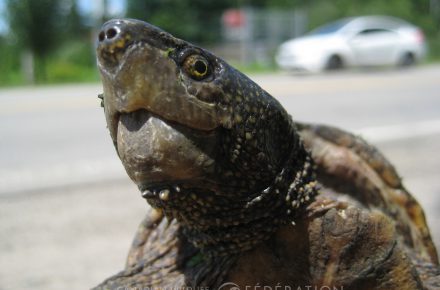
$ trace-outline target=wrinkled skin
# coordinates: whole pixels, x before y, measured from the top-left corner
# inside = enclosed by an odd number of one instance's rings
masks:
[[[153,207],[139,228],[130,251],[125,270],[103,282],[97,289],[117,289],[121,287],[202,287],[232,289],[256,286],[285,287],[332,286],[344,289],[434,289],[440,285],[437,252],[431,240],[422,209],[405,189],[391,164],[373,147],[351,134],[326,126],[295,124],[277,101],[245,76],[217,57],[144,22],[125,19],[104,23],[97,46],[98,63],[103,83],[103,105],[109,130],[117,152],[129,176],[138,186],[143,196]]]

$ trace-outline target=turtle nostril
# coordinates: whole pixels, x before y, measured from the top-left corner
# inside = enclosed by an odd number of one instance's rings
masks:
[[[120,31],[121,30],[117,27],[112,27],[106,30],[102,30],[98,35],[98,38],[99,42],[103,42],[106,40],[111,40],[115,39],[118,35]]]
[[[105,40],[105,35],[104,31],[101,31],[98,36],[99,41],[101,42]]]
[[[127,47],[130,43],[130,36],[126,26],[124,22],[117,20],[119,21],[111,21],[103,25],[100,31],[96,37],[97,39],[97,49],[99,53],[100,60],[105,61],[107,65],[114,65],[118,64],[124,54]]]
[[[107,39],[111,39],[115,37],[118,33],[117,29],[115,28],[111,28],[106,31],[106,35]]]

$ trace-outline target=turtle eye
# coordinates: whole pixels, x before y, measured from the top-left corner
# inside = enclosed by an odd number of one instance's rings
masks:
[[[210,74],[210,67],[208,62],[203,56],[199,55],[190,55],[185,59],[183,63],[183,67],[186,73],[192,78],[196,80],[202,80],[209,76]]]

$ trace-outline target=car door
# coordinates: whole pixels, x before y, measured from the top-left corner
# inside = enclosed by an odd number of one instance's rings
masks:
[[[388,65],[393,63],[399,44],[399,35],[395,32],[391,30],[380,28],[369,28],[360,31],[353,36],[349,41],[349,45],[352,51],[357,64],[366,66],[375,65]]]

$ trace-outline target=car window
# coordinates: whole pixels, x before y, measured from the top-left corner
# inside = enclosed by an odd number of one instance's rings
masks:
[[[361,36],[368,35],[372,35],[380,33],[392,33],[392,31],[387,29],[379,28],[371,28],[369,29],[365,29],[359,32],[357,35],[363,35]]]
[[[333,33],[337,31],[347,24],[347,23],[351,21],[353,19],[341,19],[343,20],[339,20],[317,28],[313,30],[308,34],[311,35],[321,35]]]

